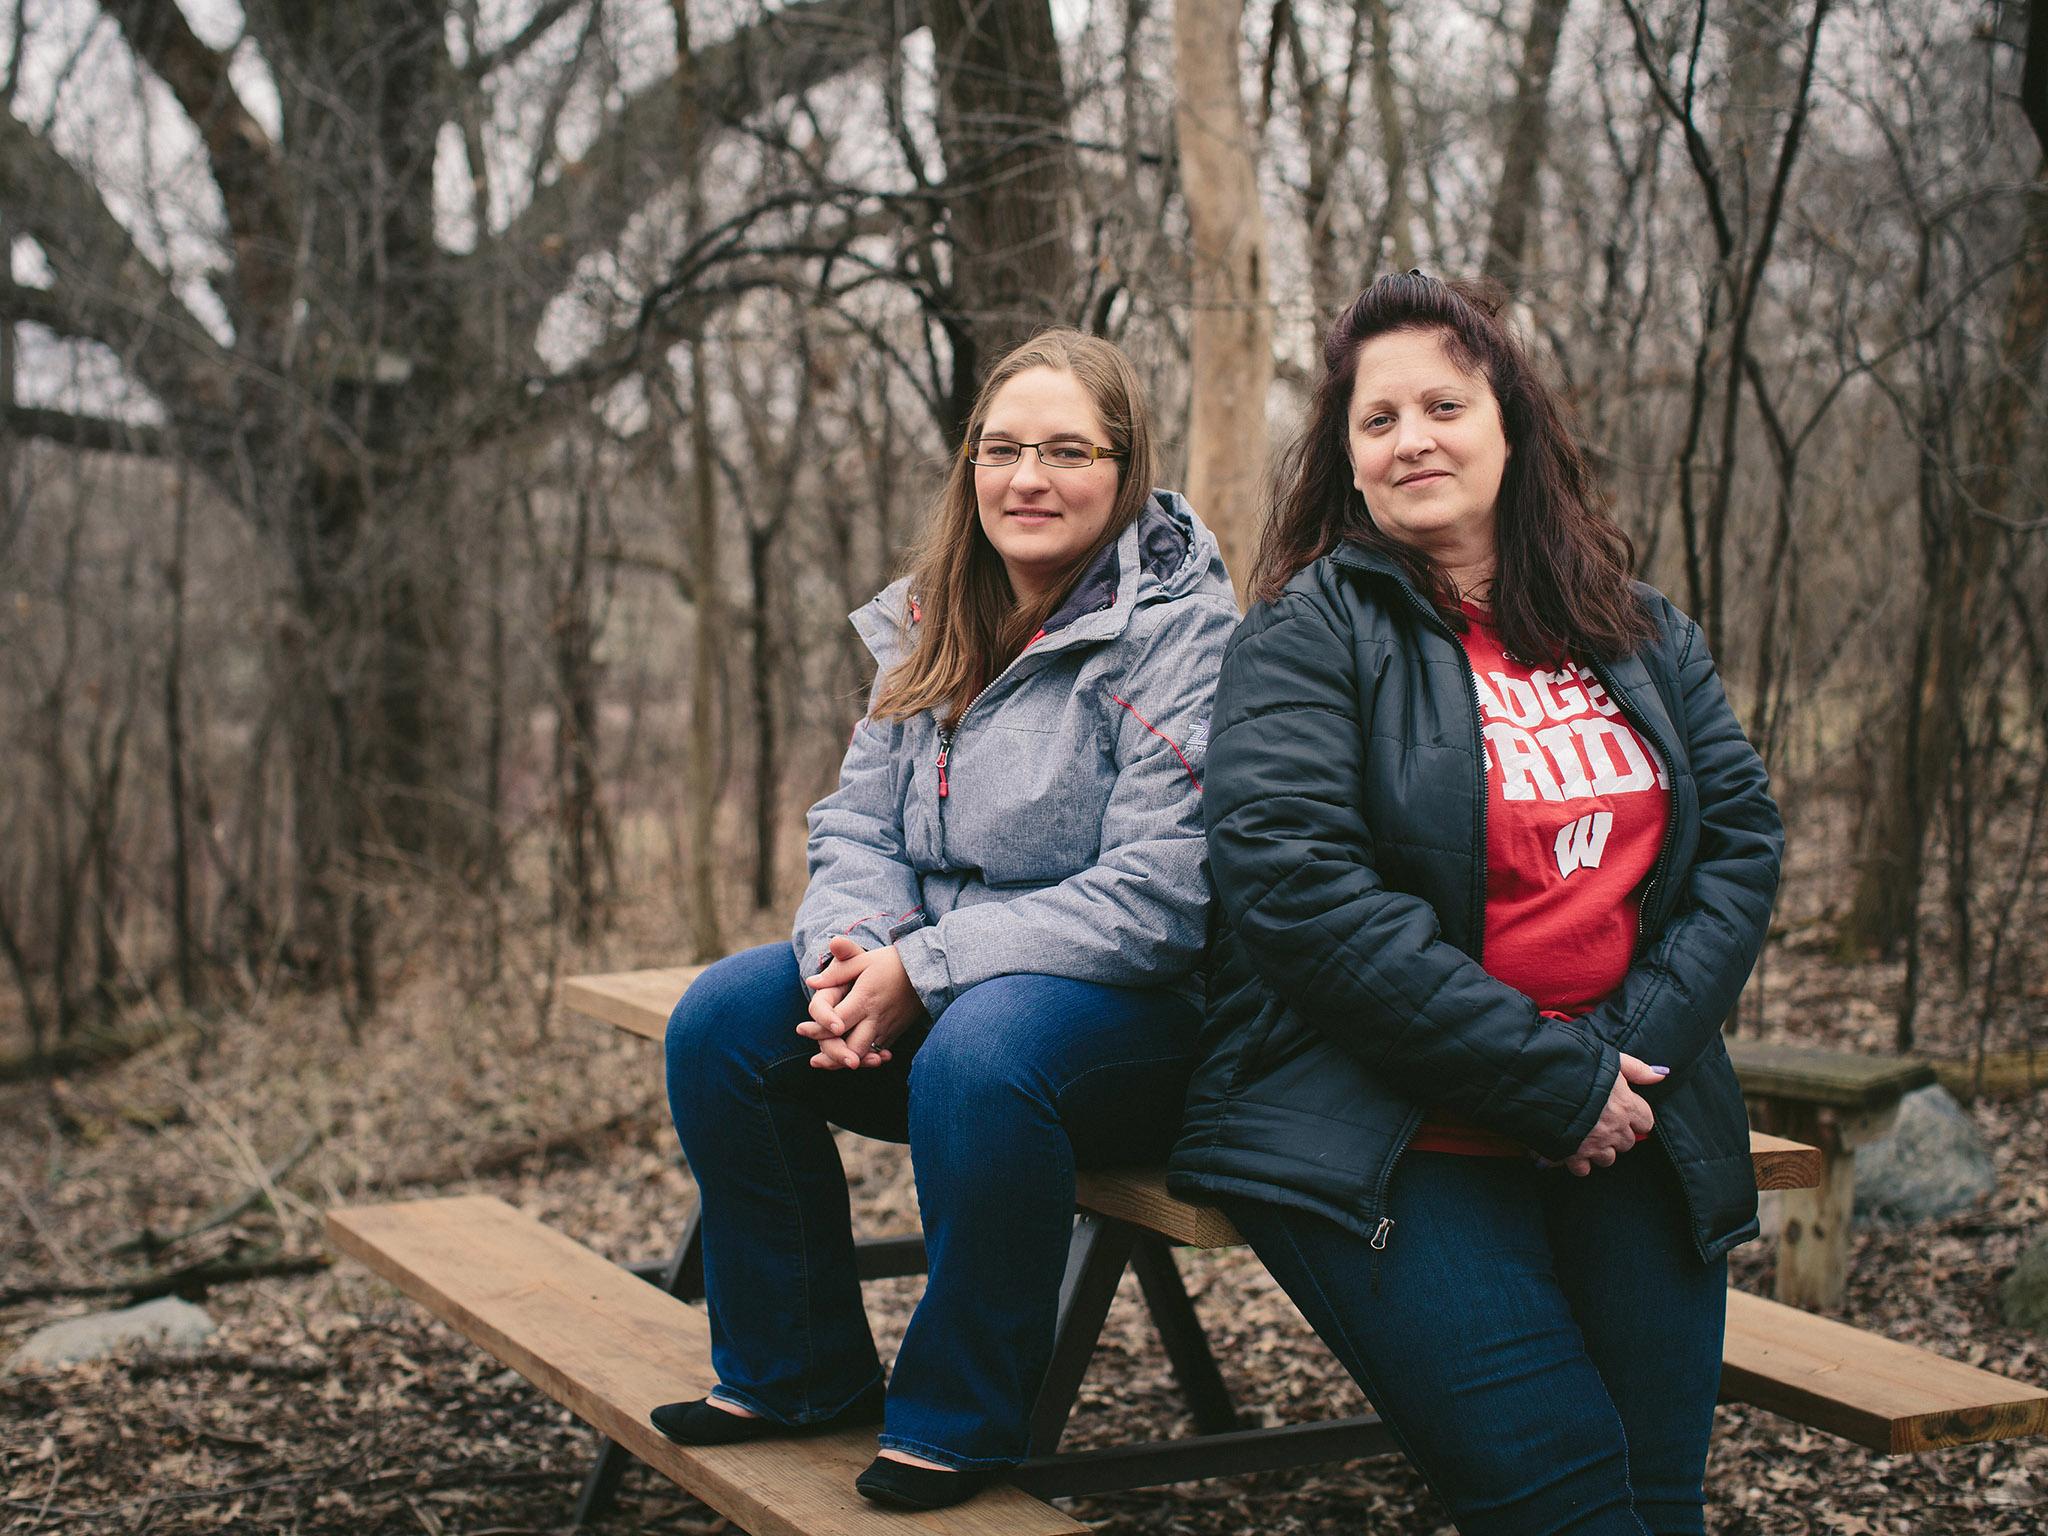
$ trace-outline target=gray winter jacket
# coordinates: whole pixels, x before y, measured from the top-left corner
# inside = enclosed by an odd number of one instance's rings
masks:
[[[1239,616],[1215,540],[1180,496],[1157,490],[1138,521],[1101,555],[1035,641],[974,700],[948,739],[931,710],[906,721],[861,720],[849,744],[838,787],[809,812],[809,884],[794,923],[795,956],[807,974],[819,968],[830,937],[846,933],[868,948],[895,942],[911,983],[934,1021],[964,990],[1000,974],[1047,974],[1122,986],[1173,986],[1196,997],[1209,900],[1199,778],[1220,657]],[[899,580],[850,617],[879,666],[877,686],[910,649],[908,584]]]

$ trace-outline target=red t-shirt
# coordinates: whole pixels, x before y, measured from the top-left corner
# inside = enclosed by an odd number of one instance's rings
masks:
[[[1487,806],[1485,935],[1481,963],[1490,975],[1530,996],[1544,1014],[1570,1019],[1590,1010],[1619,986],[1630,966],[1638,934],[1638,895],[1658,857],[1671,810],[1666,768],[1589,670],[1568,662],[1556,672],[1509,658],[1487,612],[1466,604],[1463,643],[1476,685],[1485,751]],[[1412,1149],[1518,1156],[1525,1150],[1507,1138],[1440,1113],[1424,1120]]]

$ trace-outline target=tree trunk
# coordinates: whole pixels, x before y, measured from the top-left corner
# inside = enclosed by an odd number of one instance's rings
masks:
[[[1414,266],[1416,252],[1409,187],[1407,134],[1392,57],[1390,0],[1356,0],[1364,7],[1370,28],[1372,99],[1381,130],[1383,172],[1387,188],[1379,236],[1372,241],[1368,259],[1375,262],[1384,243],[1390,267],[1400,273]]]
[[[724,955],[717,887],[717,812],[721,791],[718,772],[719,660],[725,643],[718,565],[718,525],[713,434],[711,430],[706,347],[701,337],[690,341],[692,482],[689,560],[696,601],[692,665],[688,782],[690,825],[689,902],[692,932],[692,959],[702,964]]]
[[[186,780],[186,730],[183,688],[187,560],[191,499],[190,474],[181,466],[177,472],[172,555],[162,571],[170,606],[169,629],[163,675],[163,707],[166,762],[166,813],[170,837],[170,869],[173,964],[180,1004],[188,1009],[198,1006],[197,944],[193,930]]]
[[[751,592],[750,617],[750,677],[755,736],[753,809],[754,835],[753,905],[758,910],[768,910],[774,903],[777,844],[780,824],[777,789],[781,779],[780,723],[773,680],[774,652],[772,629],[773,599],[771,561],[772,544],[780,529],[780,520],[773,525],[748,529],[747,550]]]
[[[1070,308],[1081,288],[1070,235],[1079,178],[1068,139],[1069,108],[1049,0],[931,0],[927,12],[935,50],[939,92],[937,130],[946,165],[946,206],[952,254],[951,288],[945,323],[953,355],[946,435],[955,441],[964,427],[980,377],[990,363],[1038,329],[1078,319]]]
[[[502,978],[505,887],[509,871],[508,841],[503,823],[509,700],[506,607],[508,602],[506,557],[506,498],[494,497],[486,556],[486,575],[489,609],[487,628],[487,694],[483,762],[484,766],[482,839],[477,860],[478,883],[485,905],[486,936],[483,976],[493,986]]]
[[[1175,12],[1175,74],[1182,188],[1192,227],[1193,306],[1188,494],[1198,512],[1214,530],[1240,591],[1249,571],[1264,489],[1268,443],[1267,396],[1273,376],[1270,306],[1266,295],[1265,232],[1256,179],[1256,159],[1243,105],[1238,69],[1242,0],[1177,0]]]
[[[570,491],[574,512],[566,570],[557,592],[553,625],[556,671],[556,792],[560,809],[557,836],[566,867],[564,881],[571,939],[578,944],[588,943],[599,928],[603,898],[599,878],[606,838],[596,765],[599,723],[598,675],[591,590],[592,486],[596,465],[588,464]]]
[[[1570,0],[1534,0],[1524,39],[1521,64],[1501,146],[1501,175],[1495,192],[1483,272],[1514,292],[1525,287],[1525,260],[1531,232],[1541,207],[1540,178],[1545,161],[1548,130],[1548,92],[1558,50],[1558,42]]]

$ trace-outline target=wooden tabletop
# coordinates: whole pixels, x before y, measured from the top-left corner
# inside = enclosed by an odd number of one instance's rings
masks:
[[[1937,1080],[1932,1063],[1907,1057],[1856,1053],[1759,1041],[1738,1037],[1726,1042],[1745,1096],[1797,1104],[1852,1111],[1888,1108],[1906,1093]]]
[[[567,978],[562,984],[561,1001],[570,1009],[633,1034],[655,1041],[662,1040],[669,1015],[687,987],[706,967],[689,966]],[[1820,1181],[1822,1162],[1819,1150],[1804,1143],[1752,1131],[1751,1150],[1759,1189],[1813,1189]],[[1183,1235],[1169,1227],[1161,1227],[1180,1240],[1211,1246],[1236,1240],[1224,1226]],[[1156,1196],[1148,1189],[1137,1199],[1146,1214],[1164,1196],[1163,1185]],[[1110,1214],[1138,1216],[1142,1213],[1111,1209]],[[1125,1182],[1123,1173],[1105,1176]],[[1099,1202],[1088,1201],[1092,1208],[1105,1209]]]

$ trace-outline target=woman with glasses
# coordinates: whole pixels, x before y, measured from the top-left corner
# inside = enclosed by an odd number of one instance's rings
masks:
[[[1079,1166],[1158,1159],[1178,1128],[1197,1023],[1207,901],[1198,776],[1217,666],[1238,612],[1214,539],[1181,497],[1156,489],[1152,428],[1133,367],[1113,345],[1075,332],[1049,331],[1009,353],[987,377],[911,572],[851,617],[879,668],[867,715],[854,730],[837,788],[810,811],[809,879],[792,942],[734,955],[706,970],[676,1007],[667,1034],[667,1088],[679,1137],[700,1189],[705,1282],[718,1387],[707,1399],[656,1408],[652,1422],[673,1440],[706,1445],[880,1422],[880,1455],[856,1483],[870,1500],[916,1510],[957,1503],[1026,1454],[1031,1403],[1049,1362]],[[910,1144],[930,1275],[885,1388],[860,1294],[834,1126]]]
[[[1631,544],[1610,519],[1558,401],[1484,289],[1414,274],[1378,279],[1335,321],[1324,342],[1324,371],[1256,558],[1253,608],[1227,652],[1204,800],[1219,911],[1203,1045],[1168,1183],[1182,1197],[1218,1200],[1364,1391],[1465,1533],[1701,1533],[1705,1455],[1721,1367],[1726,1252],[1758,1231],[1743,1103],[1720,1034],[1762,946],[1778,874],[1782,830],[1761,763],[1732,715],[1698,626],[1630,574]]]

